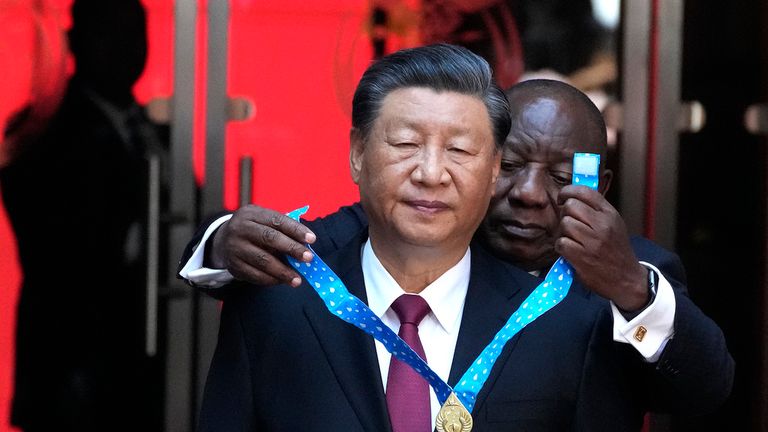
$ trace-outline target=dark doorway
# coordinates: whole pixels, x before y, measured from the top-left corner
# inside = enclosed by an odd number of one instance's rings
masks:
[[[706,127],[698,134],[682,134],[680,142],[677,248],[688,270],[690,293],[696,303],[722,327],[737,367],[733,394],[723,408],[712,416],[690,419],[675,419],[675,430],[686,431],[733,430],[746,431],[766,430],[766,412],[760,397],[767,384],[759,378],[766,359],[762,355],[764,341],[766,237],[766,137],[747,132],[744,123],[744,114],[749,105],[766,101],[766,52],[768,45],[764,29],[768,24],[766,17],[767,6],[764,0],[749,0],[727,3],[693,0],[685,3],[682,84],[682,100],[699,100],[707,110]]]

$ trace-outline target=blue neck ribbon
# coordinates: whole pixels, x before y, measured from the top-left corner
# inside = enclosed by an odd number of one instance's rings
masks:
[[[416,353],[362,301],[350,293],[341,280],[318,256],[307,244],[315,256],[311,262],[300,262],[288,256],[288,261],[308,282],[321,298],[330,313],[369,334],[382,344],[392,355],[410,366],[432,386],[441,406],[453,391],[468,411],[472,412],[477,397],[506,343],[526,326],[558,304],[567,295],[573,279],[573,269],[562,257],[558,258],[543,280],[528,296],[489,343],[459,380],[453,389],[435,373],[420,356]],[[578,153],[574,157],[573,183],[597,188],[598,180],[599,155]],[[287,214],[297,221],[310,207],[306,206]]]

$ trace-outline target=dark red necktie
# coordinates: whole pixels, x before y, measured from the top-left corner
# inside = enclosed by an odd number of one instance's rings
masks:
[[[431,432],[430,388],[429,384],[407,364],[400,361],[393,356],[390,361],[386,392],[386,399],[393,432]],[[426,356],[418,334],[418,325],[430,311],[430,307],[424,299],[417,295],[407,295],[403,294],[393,303],[391,307],[398,317],[401,323],[398,335],[420,356],[426,361]]]

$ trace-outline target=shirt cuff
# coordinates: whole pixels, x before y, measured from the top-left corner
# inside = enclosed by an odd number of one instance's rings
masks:
[[[658,284],[656,296],[652,303],[645,308],[642,312],[630,321],[626,320],[615,304],[611,302],[614,324],[613,341],[632,344],[648,362],[654,362],[658,360],[664,348],[674,333],[674,322],[676,303],[673,289],[662,273],[654,266],[646,262],[639,263],[654,271],[658,277]]]
[[[230,219],[233,215],[229,214],[221,217],[212,223],[206,230],[190,258],[178,274],[194,286],[209,288],[220,288],[235,279],[227,269],[212,269],[203,267],[205,247],[206,243],[211,236],[222,224]]]

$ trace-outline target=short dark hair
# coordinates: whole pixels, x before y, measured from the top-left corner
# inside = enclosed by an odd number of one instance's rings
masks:
[[[477,97],[484,102],[491,120],[496,147],[502,147],[510,129],[509,104],[504,93],[493,80],[490,66],[485,60],[465,48],[448,44],[436,44],[427,46],[401,50],[380,59],[367,68],[358,85],[353,98],[352,113],[352,125],[362,139],[367,140],[384,98],[391,92],[398,89],[410,87],[422,87],[438,91],[450,91]]]

